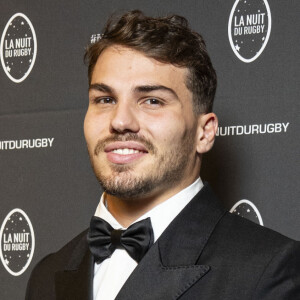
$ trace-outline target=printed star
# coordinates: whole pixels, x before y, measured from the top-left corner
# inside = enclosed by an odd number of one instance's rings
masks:
[[[264,42],[265,38],[265,37],[263,37],[262,39]]]
[[[7,259],[6,260],[5,258],[5,262],[8,266],[9,262]]]
[[[247,209],[248,214],[250,211],[250,209]]]
[[[240,49],[239,45],[237,44],[236,43],[235,48],[238,52]]]
[[[8,65],[6,68],[9,73],[11,69]]]
[[[22,218],[22,217],[20,217],[19,219],[21,222]]]
[[[21,25],[24,25],[24,22],[22,20]]]

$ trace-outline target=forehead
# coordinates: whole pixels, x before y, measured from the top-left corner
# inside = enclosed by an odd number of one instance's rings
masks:
[[[157,83],[175,86],[176,85],[185,86],[185,84],[188,72],[187,68],[180,68],[168,63],[163,63],[151,58],[140,52],[126,47],[115,45],[107,48],[102,52],[97,61],[94,68],[91,79],[91,84],[104,80],[112,80],[116,84],[118,80],[127,82],[128,83],[133,82],[137,83],[140,81],[151,81],[151,83]]]

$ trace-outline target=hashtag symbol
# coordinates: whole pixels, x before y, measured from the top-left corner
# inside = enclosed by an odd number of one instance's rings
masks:
[[[92,35],[91,36],[91,41],[90,39],[91,43],[95,43],[97,38],[95,34],[94,34]]]

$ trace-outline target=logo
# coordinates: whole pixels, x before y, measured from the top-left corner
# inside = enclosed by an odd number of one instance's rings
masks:
[[[28,17],[21,13],[17,13],[10,18],[3,32],[1,40],[0,49],[0,55],[2,66],[7,76],[14,82],[19,83],[26,79],[26,78],[30,73],[32,69],[35,62],[37,51],[37,44],[36,35],[33,26]]]
[[[17,150],[28,149],[41,148],[45,148],[52,147],[54,139],[54,137],[50,138],[43,138],[31,139],[13,140],[9,140],[1,141],[0,139],[0,150]]]
[[[35,245],[35,241],[33,228],[29,218],[23,210],[16,208],[9,213],[4,220],[0,232],[0,254],[1,260],[3,264],[6,269],[11,275],[18,276],[25,272],[28,267],[29,266],[33,256]]]
[[[263,221],[261,216],[260,213],[257,208],[251,201],[244,199],[239,201],[231,208],[230,212],[236,214],[240,216],[248,219],[263,226]]]
[[[236,56],[242,61],[246,63],[252,62],[259,57],[265,48],[269,39],[271,28],[271,12],[267,0],[236,0],[230,14],[228,26],[228,35],[231,47]]]
[[[245,135],[270,134],[285,133],[286,133],[289,125],[290,123],[288,122],[286,123],[276,123],[260,124],[242,125],[238,125],[226,126],[222,127],[220,126],[217,131],[216,136],[231,136],[238,135],[236,136]],[[1,148],[1,140],[0,142],[0,150]]]

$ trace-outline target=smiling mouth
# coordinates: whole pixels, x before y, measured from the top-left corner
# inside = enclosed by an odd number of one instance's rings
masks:
[[[125,142],[119,141],[115,142],[110,143],[104,147],[104,151],[109,162],[115,164],[119,165],[130,164],[138,161],[143,157],[149,153],[147,148],[141,143],[134,141],[127,141]]]
[[[123,155],[127,155],[139,153],[147,153],[146,151],[136,150],[138,149],[125,148],[122,148],[118,149],[114,149],[111,151],[109,152],[118,154]]]
[[[146,146],[145,146],[141,143],[134,141],[124,141],[126,142],[120,141],[115,141],[117,142],[112,142],[105,146],[104,149],[105,152],[108,153],[123,155],[142,154],[148,153],[148,150]]]
[[[148,140],[142,136],[139,136],[135,133],[129,133],[124,134],[120,135],[121,134],[113,134],[108,137],[98,141],[94,149],[94,156],[98,156],[99,153],[103,152],[107,155],[117,156],[121,157],[122,156],[135,156],[149,154],[155,155],[157,151],[153,144]]]

